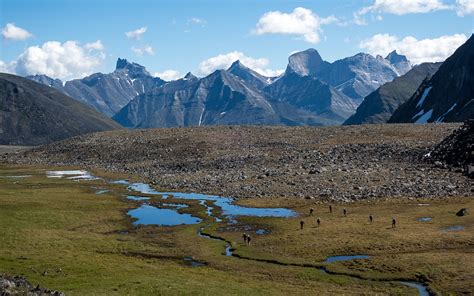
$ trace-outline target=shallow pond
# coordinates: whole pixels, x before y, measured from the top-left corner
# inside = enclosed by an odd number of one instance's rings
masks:
[[[111,181],[108,183],[113,184],[124,185],[128,185],[129,183],[129,181],[127,180],[114,180],[116,181]]]
[[[209,195],[194,193],[168,192],[160,192],[153,189],[150,185],[142,183],[132,183],[128,188],[134,191],[145,194],[161,195],[164,198],[171,195],[174,199],[199,200],[204,206],[203,201],[210,201],[214,203],[214,205],[220,207],[224,216],[246,216],[269,217],[292,217],[297,216],[295,212],[291,210],[283,208],[259,208],[245,207],[233,204],[235,200],[232,198]],[[209,215],[209,206],[207,209]]]
[[[137,219],[133,224],[138,225],[154,225],[169,226],[184,225],[199,224],[202,220],[189,214],[184,213],[180,213],[174,209],[163,209],[159,208],[149,205],[144,204],[139,207],[128,212],[131,217]]]
[[[432,218],[430,217],[423,217],[415,219],[420,222],[428,222],[432,221]]]
[[[135,196],[130,195],[130,196],[125,197],[129,200],[138,201],[143,201],[151,199],[149,197]]]
[[[262,229],[258,229],[254,232],[258,235],[265,235],[270,233],[270,231],[268,230]]]
[[[206,263],[194,260],[192,257],[185,257],[182,259],[186,262],[185,263],[193,267],[200,267],[208,265]]]
[[[332,256],[327,258],[324,262],[326,263],[330,263],[340,261],[345,261],[359,259],[368,259],[371,257],[367,255],[350,255],[344,256],[346,255],[342,255],[340,256]]]
[[[60,178],[67,177],[67,179],[76,180],[97,180],[101,178],[99,178],[94,176],[87,171],[83,170],[64,170],[60,171],[47,171],[46,173],[48,178]]]
[[[465,227],[460,225],[454,225],[456,226],[451,226],[443,229],[443,231],[447,232],[456,231],[461,231],[465,229]]]

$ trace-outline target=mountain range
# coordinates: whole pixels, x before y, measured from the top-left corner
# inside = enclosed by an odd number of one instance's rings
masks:
[[[332,62],[324,61],[316,49],[311,49],[290,54],[285,72],[277,77],[266,77],[247,67],[240,61],[235,61],[228,69],[216,71],[201,79],[189,73],[183,78],[167,82],[153,76],[142,66],[119,58],[114,72],[108,74],[96,73],[84,78],[65,82],[42,75],[32,76],[28,78],[55,88],[72,97],[89,105],[128,128],[140,128],[234,124],[279,125],[317,125],[362,124],[394,122],[415,122],[456,121],[472,118],[473,36],[443,63],[424,63],[413,67],[406,57],[394,51],[384,57],[361,53]]]
[[[120,125],[90,107],[75,100],[52,88],[18,76],[0,73],[0,145],[40,145],[87,133],[116,129],[121,129]]]
[[[280,77],[266,77],[236,61],[227,70],[218,70],[203,78],[198,78],[190,74],[178,80],[165,82],[159,78],[153,78],[143,66],[119,58],[114,72],[107,74],[97,73],[81,79],[64,82],[41,75],[27,77],[53,87],[91,106],[125,126],[132,128],[227,124],[303,125],[331,125],[340,124],[353,114],[365,95],[406,72],[411,67],[407,58],[393,52],[385,58],[362,53],[331,63],[324,61],[315,49],[309,49],[304,51],[295,53],[289,57],[286,71]]]

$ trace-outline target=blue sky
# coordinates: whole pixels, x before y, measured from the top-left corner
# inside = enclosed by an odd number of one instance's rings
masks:
[[[26,75],[41,72],[65,79],[75,78],[93,72],[112,72],[119,56],[146,66],[151,73],[173,70],[169,77],[183,75],[188,71],[203,75],[215,68],[226,66],[231,58],[240,57],[250,66],[270,75],[285,68],[290,53],[312,47],[317,49],[325,60],[332,61],[361,52],[382,53],[395,48],[413,58],[415,63],[444,58],[473,33],[473,0],[411,0],[412,5],[397,7],[390,6],[389,1],[311,0],[216,0],[194,1],[94,0],[73,1],[69,0],[0,0],[0,25],[3,29],[0,53],[0,70]],[[71,60],[54,56],[54,50],[62,51],[65,41],[77,41],[64,52]],[[5,29],[8,23],[31,34],[18,36]],[[129,38],[124,34],[142,28],[147,30],[138,38]],[[42,47],[48,41],[59,41],[57,45]],[[85,46],[100,39],[100,46]],[[41,48],[39,52],[30,49],[35,46]],[[80,55],[76,49],[83,51]]]

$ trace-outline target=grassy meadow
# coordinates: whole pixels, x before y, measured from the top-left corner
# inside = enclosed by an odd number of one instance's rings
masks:
[[[103,180],[87,181],[47,178],[45,168],[0,166],[0,274],[22,275],[33,283],[64,292],[68,295],[111,295],[190,294],[197,295],[238,294],[285,295],[289,294],[350,295],[413,295],[417,290],[399,284],[400,279],[424,282],[432,292],[455,295],[474,291],[474,219],[472,215],[457,218],[456,211],[463,207],[474,208],[472,199],[454,198],[443,200],[416,200],[364,202],[343,205],[333,204],[333,213],[329,213],[327,205],[309,200],[285,198],[241,200],[241,205],[290,207],[301,215],[290,219],[241,217],[236,225],[215,224],[195,201],[175,200],[193,206],[179,211],[190,213],[203,219],[202,224],[175,227],[135,226],[126,212],[130,209],[137,207],[137,203],[123,198],[127,193],[125,186],[109,184]],[[199,228],[208,225],[206,232],[223,238],[231,243],[235,256],[227,257],[224,253],[225,242],[202,238],[197,235]],[[327,264],[323,261],[330,255],[367,254],[372,258]],[[244,246],[242,239],[243,231],[252,235],[252,246]],[[206,264],[200,267],[194,267],[184,260],[185,256]],[[461,231],[442,231],[452,225],[461,225],[466,228]],[[264,235],[255,235],[255,229],[265,229],[271,233]],[[397,229],[390,228],[391,217],[397,218]],[[119,179],[125,176],[101,174],[104,178]],[[431,222],[417,222],[419,217],[433,217]],[[299,222],[302,218],[305,222],[304,230],[300,230]],[[96,190],[109,189],[107,193],[97,195]],[[347,217],[342,216],[343,206],[349,211]],[[159,197],[152,197],[151,203],[160,203]],[[375,217],[372,224],[367,221],[370,213]],[[318,216],[321,220],[321,226],[317,227],[315,221]],[[308,215],[311,206],[315,209],[313,216]],[[12,176],[30,175],[23,178],[12,178]],[[329,273],[320,271],[323,266]]]

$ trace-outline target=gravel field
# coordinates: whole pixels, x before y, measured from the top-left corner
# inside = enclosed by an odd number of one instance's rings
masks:
[[[276,197],[311,198],[321,200],[350,201],[364,199],[395,198],[403,197],[408,198],[442,198],[452,196],[473,196],[473,180],[463,175],[460,169],[448,169],[442,164],[423,157],[447,136],[460,126],[460,124],[429,124],[425,125],[391,124],[387,125],[372,125],[325,127],[285,127],[229,126],[114,131],[98,133],[82,136],[25,151],[11,152],[0,157],[0,161],[11,163],[56,166],[75,166],[86,169],[102,169],[109,172],[125,173],[154,184],[162,190],[208,193],[239,198]]]

